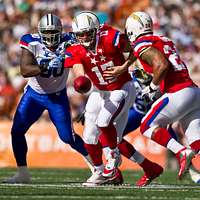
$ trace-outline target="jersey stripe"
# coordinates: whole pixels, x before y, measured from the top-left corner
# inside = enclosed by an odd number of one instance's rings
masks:
[[[117,46],[119,43],[120,32],[118,31],[117,31],[114,38],[113,42],[114,46]]]
[[[134,46],[135,52],[137,52],[144,47],[151,46],[153,44],[152,41],[148,40],[150,41],[146,40],[142,40],[144,41],[141,41],[135,44]]]
[[[149,112],[147,117],[144,121],[143,124],[145,124],[145,128],[146,130],[148,129],[150,125],[158,115],[164,107],[168,104],[169,100],[169,98],[167,97],[163,99]]]

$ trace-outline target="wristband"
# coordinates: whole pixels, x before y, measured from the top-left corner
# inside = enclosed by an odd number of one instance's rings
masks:
[[[152,81],[150,84],[150,88],[153,90],[157,90],[159,87],[159,85],[155,85]]]

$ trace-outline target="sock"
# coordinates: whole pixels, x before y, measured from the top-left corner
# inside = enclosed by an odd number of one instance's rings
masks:
[[[27,145],[26,139],[24,134],[19,134],[11,133],[12,145],[13,151],[17,164],[17,166],[25,166],[27,165],[26,156],[28,148]]]
[[[181,150],[185,148],[185,147],[176,141],[175,139],[171,138],[167,145],[167,148],[172,151],[172,152],[176,154],[181,151]]]
[[[162,128],[159,128],[153,132],[151,138],[152,140],[161,145],[165,147],[166,147],[170,139],[172,138],[170,134],[166,129]]]
[[[107,127],[99,127],[99,128],[101,132],[101,138],[102,136],[104,141],[105,139],[105,141],[110,148],[113,149],[117,147],[117,133],[115,128],[113,124],[112,124]]]
[[[144,160],[145,159],[144,156],[137,151],[134,152],[134,153],[129,159],[133,161],[134,162],[138,163],[140,165]]]
[[[102,149],[100,144],[99,143],[97,144],[85,144],[85,148],[86,148],[89,154],[94,165],[95,166],[99,166],[103,164],[102,157]]]
[[[190,146],[194,151],[198,153],[200,150],[200,140],[198,140],[194,141],[194,142],[190,144]]]
[[[136,151],[135,149],[130,143],[123,139],[118,145],[119,150],[121,154],[129,159]]]
[[[87,156],[88,154],[88,153],[84,145],[84,141],[83,140],[78,134],[74,134],[75,140],[74,142],[69,145],[78,152],[82,154],[83,156]]]

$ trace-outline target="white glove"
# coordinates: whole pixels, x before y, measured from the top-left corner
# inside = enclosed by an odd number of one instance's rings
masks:
[[[159,86],[156,85],[151,82],[150,85],[145,87],[142,91],[142,98],[143,98],[148,102],[150,101],[151,102],[155,101],[157,99],[157,95],[159,90]]]
[[[64,59],[61,57],[56,57],[54,58],[50,61],[48,66],[47,69],[54,68],[61,68],[63,65]]]

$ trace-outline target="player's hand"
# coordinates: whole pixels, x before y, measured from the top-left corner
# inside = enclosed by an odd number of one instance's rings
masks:
[[[123,70],[122,66],[112,66],[114,67],[109,67],[105,69],[107,70],[103,71],[103,76],[105,80],[111,80],[115,79],[119,76],[124,72],[124,68]]]
[[[53,68],[60,68],[64,65],[63,64],[64,59],[61,57],[56,57],[54,58],[49,62],[48,69]]]
[[[154,102],[157,98],[157,94],[159,90],[159,86],[158,88],[154,88],[154,90],[151,86],[151,83],[150,85],[145,87],[142,91],[142,99],[143,97],[145,101],[148,102]]]

